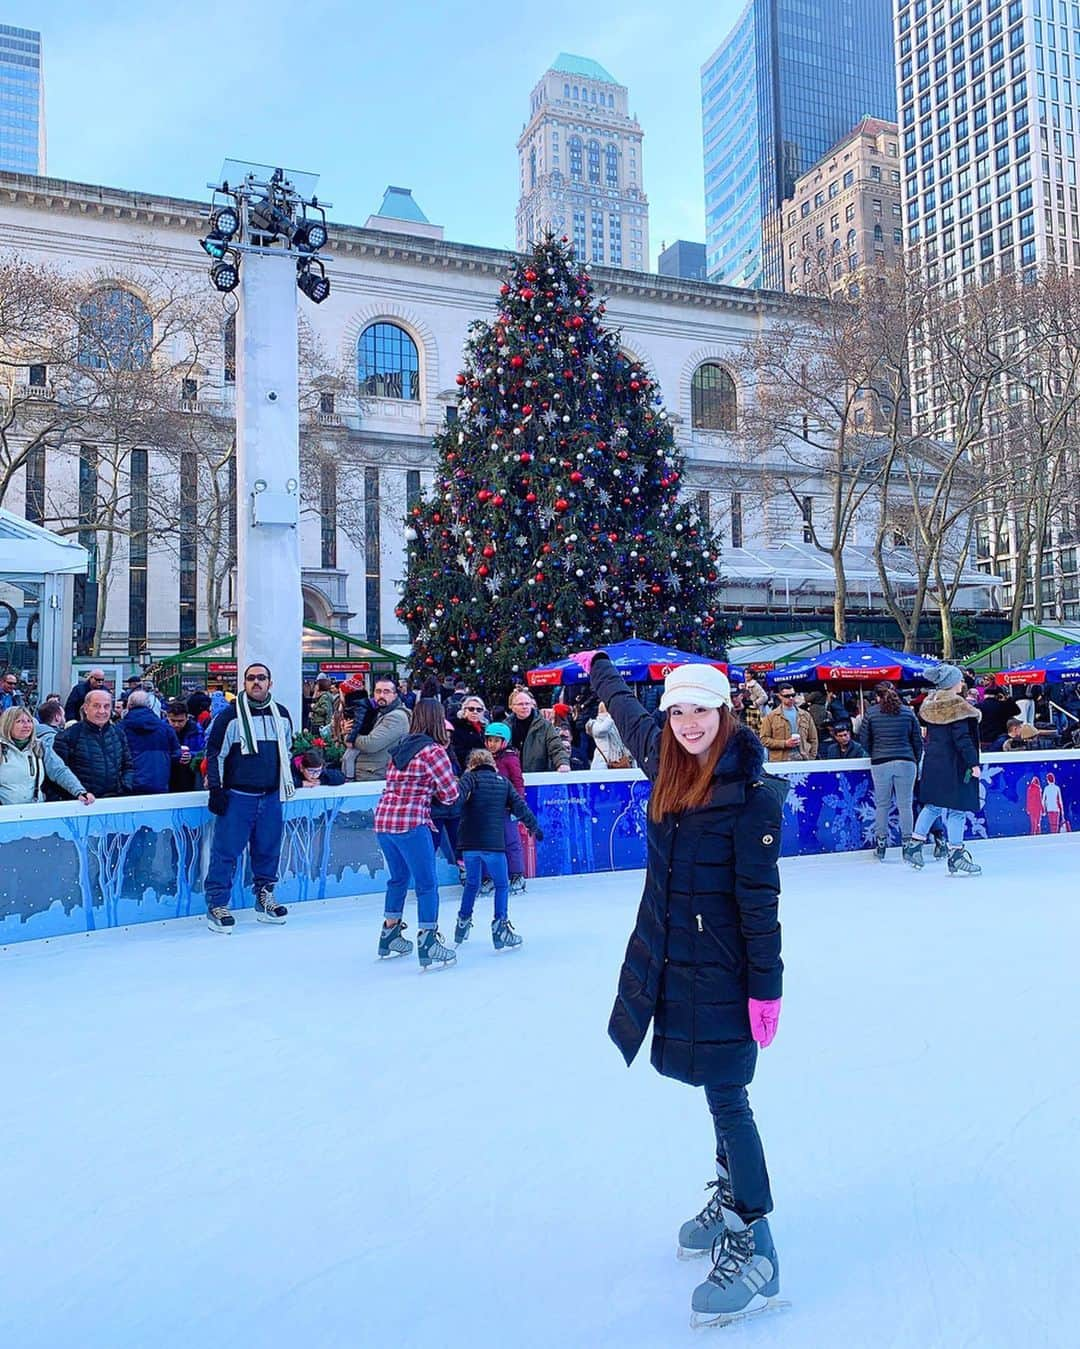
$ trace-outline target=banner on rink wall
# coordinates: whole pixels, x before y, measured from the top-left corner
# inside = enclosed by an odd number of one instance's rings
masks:
[[[203,883],[213,822],[201,793],[103,801],[88,809],[72,803],[0,808],[0,944],[204,913]],[[644,867],[648,784],[636,769],[570,774],[530,775],[527,795],[544,828],[545,840],[526,849],[528,872],[545,877]],[[380,786],[374,783],[302,791],[287,805],[279,896],[288,906],[308,900],[381,893],[387,876],[372,824]],[[1080,830],[1080,752],[993,754],[984,758],[979,813],[969,816],[967,834],[973,840]],[[783,853],[790,856],[872,848],[874,831],[873,789],[868,766],[856,764],[772,765],[790,784],[783,817]],[[238,909],[252,906],[251,877],[238,875],[232,903]],[[440,857],[440,883],[456,896],[457,869]],[[900,842],[894,810],[891,843]]]

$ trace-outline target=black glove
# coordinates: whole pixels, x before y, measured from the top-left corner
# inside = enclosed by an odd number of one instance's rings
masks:
[[[538,825],[533,832],[534,839],[538,842],[543,841],[544,837],[544,830]]]
[[[208,806],[210,813],[216,816],[223,816],[227,813],[228,799],[228,791],[221,787],[209,788],[209,795]]]

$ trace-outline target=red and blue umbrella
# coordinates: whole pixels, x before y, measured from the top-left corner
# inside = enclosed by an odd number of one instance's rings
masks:
[[[727,674],[729,670],[727,662],[634,638],[603,647],[619,674],[630,683],[661,682],[672,669],[685,664],[708,664]],[[582,667],[569,658],[526,672],[526,682],[533,687],[550,687],[586,682],[588,677]]]
[[[999,685],[1080,682],[1080,644],[1072,644],[1044,657],[995,674],[995,682]]]
[[[853,685],[888,681],[896,683],[914,683],[924,681],[928,671],[941,662],[869,643],[851,642],[817,655],[809,656],[768,672],[764,677],[768,684],[814,685],[818,684]]]

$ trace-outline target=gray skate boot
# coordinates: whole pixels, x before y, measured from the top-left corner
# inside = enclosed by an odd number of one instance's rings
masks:
[[[786,1304],[779,1303],[779,1264],[767,1219],[761,1218],[747,1225],[734,1211],[724,1209],[725,1227],[712,1249],[714,1265],[707,1279],[693,1291],[691,1327],[723,1326]]]
[[[730,1210],[735,1202],[726,1165],[717,1161],[717,1179],[707,1183],[705,1188],[714,1192],[702,1210],[692,1219],[684,1223],[680,1228],[677,1256],[680,1260],[699,1258],[709,1254],[715,1241],[723,1232],[725,1227],[721,1210],[725,1208]]]
[[[509,920],[493,920],[492,927],[492,941],[497,952],[506,949],[514,949],[521,946],[523,938],[515,932]]]
[[[923,844],[921,840],[910,839],[903,844],[902,854],[903,860],[916,869],[923,869],[925,862],[922,851]]]
[[[406,927],[405,923],[399,919],[390,926],[383,925],[381,929],[378,947],[378,955],[380,959],[406,956],[413,951],[413,943],[402,935]]]
[[[456,951],[444,944],[440,935],[435,929],[424,929],[419,934],[417,950],[421,973],[431,969],[444,969],[456,963]]]
[[[471,917],[463,917],[460,913],[456,919],[454,941],[456,946],[462,945],[468,938],[470,932],[473,925],[473,921]]]
[[[875,855],[878,861],[885,861],[887,852],[887,838],[877,837],[875,841]]]
[[[948,861],[948,871],[950,876],[974,876],[981,875],[983,869],[975,863],[969,851],[965,847],[949,850]]]

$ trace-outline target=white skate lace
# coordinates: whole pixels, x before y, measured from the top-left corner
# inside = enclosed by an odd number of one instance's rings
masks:
[[[707,1279],[723,1288],[735,1282],[743,1273],[747,1264],[753,1255],[753,1244],[752,1235],[748,1229],[742,1232],[735,1232],[725,1227],[721,1235],[713,1242],[711,1254],[715,1264]]]
[[[221,918],[229,913],[228,908],[223,906],[216,906],[209,909],[210,917],[216,920],[220,920]]]

